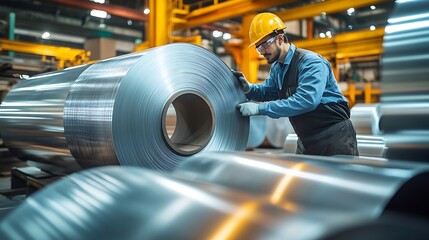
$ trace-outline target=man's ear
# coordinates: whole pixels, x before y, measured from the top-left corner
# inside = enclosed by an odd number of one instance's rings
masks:
[[[284,39],[283,35],[279,34],[277,37],[279,41],[279,45],[282,45],[280,44],[284,43]],[[280,39],[279,37],[280,35]]]

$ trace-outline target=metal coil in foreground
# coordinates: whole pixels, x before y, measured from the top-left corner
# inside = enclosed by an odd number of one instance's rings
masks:
[[[68,176],[36,192],[0,222],[0,239],[42,239],[46,240],[57,239],[136,239],[269,239],[295,239],[300,240],[317,239],[360,221],[356,219],[352,219],[345,213],[335,213],[320,209],[305,213],[275,206],[246,194],[229,189],[159,173],[146,169],[131,167],[108,166],[85,170]],[[295,229],[306,229],[299,232]]]
[[[245,150],[249,128],[249,119],[241,116],[236,109],[237,104],[245,101],[245,97],[229,67],[215,55],[203,48],[195,45],[178,43],[163,46],[141,53],[112,59],[94,64],[78,78],[72,87],[65,106],[65,128],[70,150],[82,166],[89,167],[110,164],[141,166],[164,171],[170,171],[185,158],[201,151],[224,151]],[[167,123],[169,108],[173,105],[176,115],[176,125],[173,135],[168,133],[170,128]]]
[[[378,217],[382,214],[391,211],[399,212],[429,218],[429,208],[426,203],[429,199],[429,192],[426,184],[429,179],[429,165],[406,162],[392,162],[379,158],[359,158],[351,156],[342,156],[332,157],[286,154],[227,153],[216,152],[218,153],[205,153],[189,158],[177,167],[173,174],[197,181],[207,182],[228,187],[267,198],[272,204],[293,206],[303,212],[307,212],[309,207],[330,210],[334,213],[340,210],[348,212],[350,219],[363,215],[371,219]]]

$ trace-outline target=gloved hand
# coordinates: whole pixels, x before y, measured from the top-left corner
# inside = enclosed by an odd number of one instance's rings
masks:
[[[259,111],[258,108],[259,104],[251,102],[245,102],[247,103],[242,103],[237,105],[237,107],[240,111],[242,114],[242,116],[248,116],[259,115]]]
[[[244,92],[246,95],[250,90],[250,85],[251,85],[247,80],[244,75],[241,71],[236,71],[231,69],[231,70],[234,75],[238,80],[240,84],[241,85]]]

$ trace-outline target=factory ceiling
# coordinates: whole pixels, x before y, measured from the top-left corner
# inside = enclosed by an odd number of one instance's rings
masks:
[[[17,40],[27,41],[81,48],[86,38],[106,37],[132,43],[145,40],[146,22],[141,20],[147,15],[141,14],[142,19],[133,19],[111,14],[108,18],[104,19],[91,16],[91,10],[74,6],[79,3],[94,4],[93,2],[80,0],[2,0],[0,4],[0,24],[3,30],[0,29],[0,37],[7,37],[7,27],[9,14],[13,11],[16,15],[15,35]],[[384,0],[375,5],[376,9],[371,9],[367,6],[349,14],[345,11],[339,13],[329,14],[329,18],[323,15],[314,17],[315,36],[319,32],[329,31],[338,32],[368,28],[370,25],[385,26],[389,15],[393,7],[394,0]],[[128,14],[137,14],[145,9],[149,0],[105,0],[108,5],[130,10]],[[284,1],[290,3],[282,5],[259,10],[273,12],[285,10],[310,4],[323,2],[323,0],[305,0],[301,1]],[[203,7],[208,7],[213,1],[184,0],[183,3],[190,5],[191,10]],[[43,39],[41,36],[44,31],[49,31],[57,34],[57,39]],[[225,22],[241,23],[240,15],[229,19],[221,20]],[[210,23],[208,28],[222,27],[222,23]],[[332,23],[333,20],[341,22],[340,26]],[[218,0],[219,4],[227,1]],[[67,2],[70,4],[62,4]]]

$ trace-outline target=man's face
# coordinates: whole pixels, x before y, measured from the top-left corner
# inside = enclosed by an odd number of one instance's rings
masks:
[[[261,39],[256,45],[255,43],[256,49],[260,54],[264,56],[264,57],[270,65],[271,64],[278,60],[278,59],[280,55],[280,48],[278,44],[278,35],[275,36],[269,35]]]

